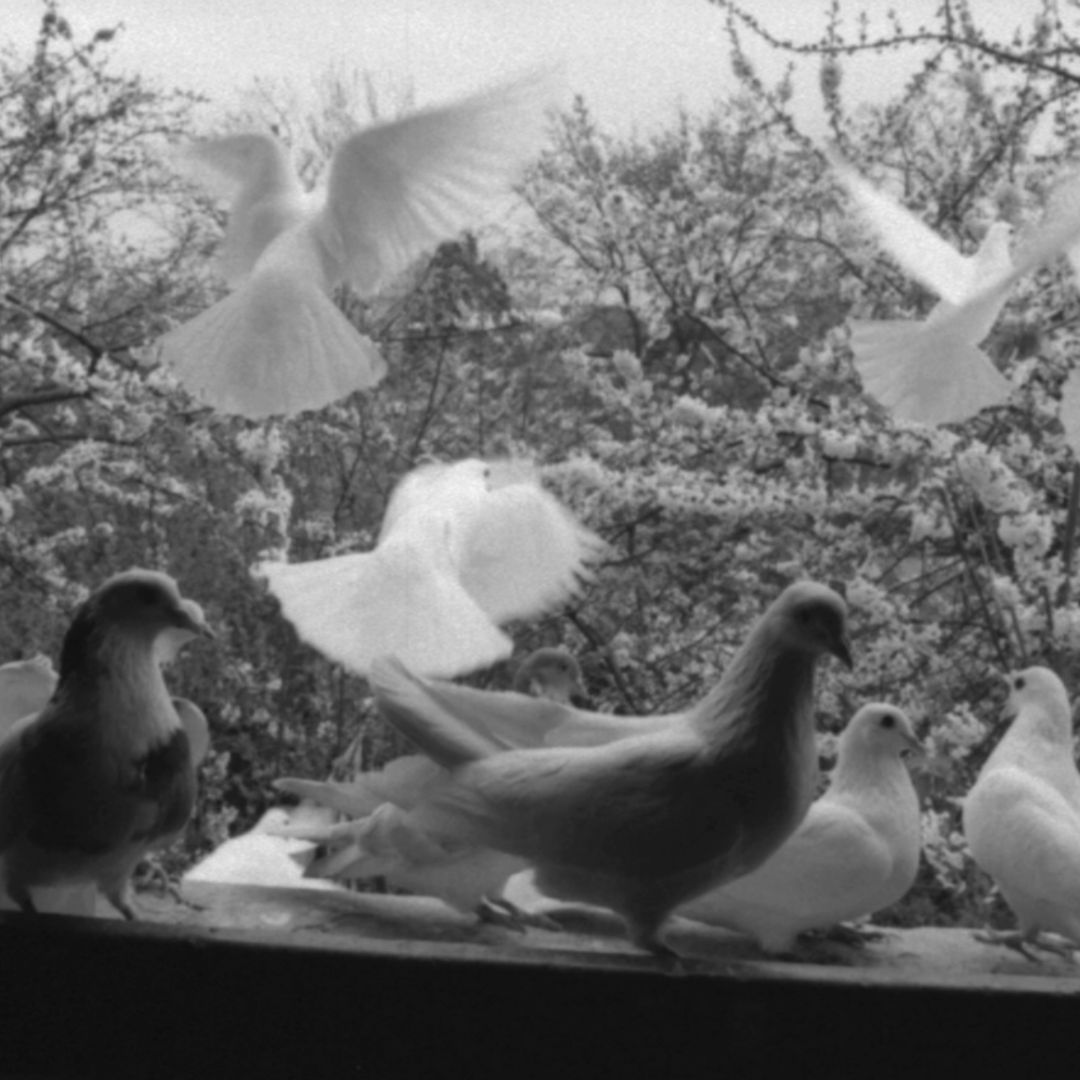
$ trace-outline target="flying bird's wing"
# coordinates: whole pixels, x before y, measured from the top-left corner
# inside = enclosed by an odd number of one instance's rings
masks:
[[[964,256],[899,202],[866,180],[848,163],[836,153],[829,153],[829,159],[836,174],[879,236],[884,247],[906,273],[945,300],[955,305],[963,304],[971,295],[976,282],[972,259]]]
[[[463,586],[496,623],[535,616],[569,598],[589,575],[588,562],[597,559],[607,544],[577,521],[557,499],[533,481],[515,483],[491,490],[483,503],[466,523],[467,534],[462,537],[460,572]]]
[[[327,247],[339,257],[346,277],[362,294],[370,293],[405,268],[422,252],[490,213],[491,201],[507,192],[530,155],[538,151],[543,130],[545,108],[552,102],[554,84],[550,74],[541,72],[498,86],[450,104],[424,109],[395,121],[373,125],[349,137],[337,148],[331,165],[326,204],[318,222],[318,233]]]
[[[365,676],[376,655],[389,651],[403,658],[418,670],[435,675],[455,675],[487,666],[510,655],[513,643],[490,620],[435,553],[406,539],[396,538],[380,545],[374,552],[343,555],[302,564],[264,563],[260,568],[285,615],[303,639],[331,659]]]
[[[229,216],[224,238],[218,253],[219,266],[225,280],[234,288],[250,273],[260,256],[274,239],[302,218],[305,200],[303,190],[290,162],[287,150],[276,138],[267,133],[249,132],[194,140],[183,148],[176,159],[186,173],[198,180],[215,195],[230,202]]]

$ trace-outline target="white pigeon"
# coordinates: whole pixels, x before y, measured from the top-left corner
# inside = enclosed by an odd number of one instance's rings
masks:
[[[1040,935],[1044,931],[1056,932],[1080,948],[1080,777],[1073,756],[1072,714],[1066,690],[1058,676],[1045,667],[1032,667],[1009,676],[1010,690],[1006,708],[1013,721],[987,760],[963,805],[964,831],[975,863],[993,878],[1019,921],[1019,930],[981,935],[982,939],[1015,947],[1026,955],[1027,944],[1070,953]]]
[[[826,651],[851,664],[844,601],[826,587],[805,581],[789,587],[760,618],[710,694],[696,706],[647,731],[598,746],[509,749],[455,710],[455,696],[389,658],[375,662],[369,675],[380,713],[450,773],[448,782],[408,811],[386,803],[368,818],[338,825],[312,838],[341,847],[341,866],[403,867],[437,861],[464,866],[462,910],[469,910],[527,864],[536,867],[538,887],[547,895],[611,908],[624,919],[633,943],[662,955],[670,954],[659,934],[673,908],[710,888],[749,872],[762,862],[796,829],[811,801],[818,776],[813,725],[813,683],[817,661]],[[496,730],[515,730],[520,703],[532,700],[506,694],[487,714]],[[477,885],[469,875],[482,869],[489,875]],[[574,712],[570,707],[541,702],[542,707]],[[486,860],[480,869],[468,865],[472,858]]]
[[[258,568],[300,636],[333,661],[366,676],[375,655],[391,653],[422,674],[450,677],[485,667],[511,655],[512,641],[498,626],[513,619],[533,617],[566,601],[588,574],[587,563],[600,555],[605,545],[541,486],[535,470],[524,462],[468,459],[452,464],[429,464],[411,471],[393,491],[374,550],[297,564],[266,562]]]
[[[925,320],[851,320],[851,343],[856,367],[867,391],[898,418],[932,425],[963,421],[986,407],[1004,403],[1013,387],[978,346],[988,335],[1016,282],[1039,266],[1068,251],[1080,235],[1080,200],[1060,200],[1025,244],[1015,264],[1009,253],[1010,226],[1004,222],[992,223],[976,255],[966,258],[901,204],[866,181],[850,165],[834,154],[829,156],[837,175],[876,231],[885,249],[908,274],[942,298]]]
[[[749,874],[702,895],[676,910],[679,916],[736,930],[753,938],[768,953],[790,952],[798,934],[870,914],[900,900],[916,878],[921,847],[919,800],[902,756],[906,750],[922,750],[906,714],[887,704],[869,704],[859,710],[840,737],[837,762],[827,792],[812,805],[798,829],[769,859]]]
[[[196,141],[187,155],[231,186],[232,202],[220,263],[231,294],[160,339],[163,355],[188,390],[220,411],[258,418],[319,408],[354,391],[371,387],[381,379],[386,367],[375,345],[351,325],[331,299],[336,286],[347,282],[361,295],[372,295],[422,253],[489,214],[492,201],[505,194],[542,141],[545,109],[553,100],[554,80],[548,73],[536,73],[446,105],[420,110],[399,120],[375,124],[350,135],[335,149],[324,192],[306,194],[283,145],[269,134],[246,133]]]

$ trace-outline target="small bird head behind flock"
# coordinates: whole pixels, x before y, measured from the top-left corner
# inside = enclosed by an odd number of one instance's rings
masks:
[[[130,876],[143,855],[183,829],[193,808],[196,782],[189,736],[163,681],[158,660],[161,636],[170,632],[213,637],[197,604],[182,598],[173,579],[162,573],[132,569],[108,579],[77,610],[62,644],[58,687],[42,711],[18,721],[0,743],[0,870],[9,895],[25,911],[34,911],[30,887],[92,882],[126,918],[136,917],[130,899]]]
[[[521,663],[514,675],[512,689],[517,692],[563,704],[584,700],[586,696],[581,668],[576,658],[564,648],[542,647],[529,654]]]

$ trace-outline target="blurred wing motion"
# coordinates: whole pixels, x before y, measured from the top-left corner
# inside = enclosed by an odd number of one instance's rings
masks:
[[[385,803],[367,818],[338,825],[310,838],[331,844],[327,873],[395,873],[479,861],[484,872],[462,873],[462,885],[472,885],[456,903],[469,910],[526,864],[536,866],[539,888],[552,896],[610,907],[624,918],[633,942],[664,954],[659,932],[671,909],[695,895],[756,868],[795,829],[811,800],[817,773],[812,714],[814,669],[819,656],[828,651],[850,663],[843,602],[830,590],[809,582],[789,587],[762,616],[715,688],[698,706],[660,726],[598,746],[503,749],[499,740],[455,710],[463,700],[413,673],[396,660],[380,659],[369,674],[381,713],[448,773],[447,781],[409,810]],[[516,695],[506,695],[490,714],[498,731],[516,729],[519,710],[536,704]]]
[[[381,380],[386,368],[376,346],[353,327],[333,302],[334,288],[348,282],[362,295],[371,294],[426,250],[490,214],[492,200],[506,192],[541,143],[545,108],[554,101],[555,79],[540,72],[441,107],[427,109],[393,122],[377,124],[344,139],[331,158],[327,189],[321,197],[306,196],[282,145],[268,135],[251,133],[197,141],[187,153],[200,175],[212,174],[211,185],[233,195],[220,264],[232,293],[161,339],[162,354],[188,390],[217,409],[255,419],[318,408]]]
[[[197,897],[199,887],[204,884],[329,889],[340,888],[332,882],[304,876],[304,871],[315,855],[315,845],[307,841],[277,835],[277,830],[290,826],[304,825],[308,827],[325,826],[332,818],[326,811],[302,806],[291,811],[276,807],[267,811],[252,830],[227,840],[183,875],[183,890]]]
[[[916,877],[921,846],[918,798],[901,755],[905,751],[920,748],[907,717],[894,707],[876,704],[863,707],[852,720],[840,740],[838,761],[828,791],[811,806],[799,828],[769,859],[749,874],[701,896],[678,909],[678,915],[747,933],[767,952],[790,952],[800,932],[826,927],[875,912],[898,901],[910,889]]]
[[[1044,930],[1058,933],[1080,948],[1080,779],[1072,755],[1072,723],[1070,703],[1061,680],[1047,668],[1034,667],[1010,676],[1009,708],[1015,715],[1009,728],[984,765],[963,806],[964,832],[976,863],[994,879],[1019,921],[1018,931],[986,934],[984,938],[1019,947],[1045,944],[1039,937]]]
[[[574,657],[562,649],[543,648],[529,654],[516,671],[513,692],[483,691],[450,683],[430,682],[428,688],[432,702],[493,746],[502,749],[546,746],[596,745],[659,728],[673,720],[673,716],[625,717],[573,708],[570,700],[582,693],[581,669]],[[360,773],[350,781],[343,782],[282,778],[274,783],[279,790],[317,803],[352,818],[367,816],[385,802],[409,810],[448,781],[449,772],[424,755],[412,754],[396,758],[380,769]]]
[[[871,185],[835,153],[829,158],[837,175],[877,233],[886,250],[910,276],[943,298],[925,320],[851,321],[851,344],[857,369],[867,391],[899,418],[933,425],[964,420],[987,407],[1004,403],[1012,386],[978,345],[988,336],[1016,280],[1072,248],[1080,236],[1080,199],[1059,198],[1035,233],[1025,242],[1014,265],[1009,253],[1010,226],[1000,221],[991,226],[975,256],[964,257],[898,202]]]
[[[587,563],[601,553],[605,544],[577,522],[540,484],[532,469],[508,485],[492,487],[487,473],[500,467],[471,458],[452,465],[424,465],[403,479],[391,498],[377,546],[372,552],[346,555],[301,564],[265,563],[259,568],[300,636],[329,658],[365,675],[377,654],[396,654],[417,671],[436,676],[453,676],[488,666],[510,655],[512,643],[496,624],[512,618],[538,615],[568,598],[588,572]]]

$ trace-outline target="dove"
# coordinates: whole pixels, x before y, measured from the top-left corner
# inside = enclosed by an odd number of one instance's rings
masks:
[[[1080,200],[1061,199],[1030,238],[1014,263],[1009,248],[1011,226],[1001,220],[990,225],[976,254],[966,257],[893,198],[873,186],[834,153],[829,158],[837,175],[890,254],[905,272],[942,298],[924,320],[850,320],[854,364],[867,391],[898,418],[933,425],[964,421],[984,408],[1004,403],[1013,387],[978,345],[988,336],[1017,280],[1069,250],[1080,236]]]
[[[897,902],[911,888],[917,873],[921,845],[919,800],[902,757],[905,752],[922,750],[907,715],[888,704],[874,703],[860,708],[839,739],[837,762],[827,792],[812,804],[797,830],[758,869],[690,901],[676,910],[679,916],[732,929],[754,938],[767,953],[790,953],[798,934],[864,916]]]
[[[982,933],[981,939],[1007,945],[1029,956],[1024,946],[1030,945],[1067,953],[1072,951],[1040,936],[1045,931],[1056,932],[1080,948],[1080,778],[1073,757],[1072,716],[1066,689],[1056,674],[1045,667],[1031,667],[1008,676],[1010,689],[1005,712],[1012,717],[1010,726],[984,764],[962,807],[964,831],[974,862],[994,880],[1019,922],[1019,930]]]
[[[182,700],[178,709],[169,696],[159,665],[159,637],[166,632],[212,637],[197,605],[182,598],[173,579],[162,573],[134,569],[109,578],[78,608],[63,640],[57,689],[41,710],[18,721],[0,743],[0,876],[9,896],[27,913],[36,910],[30,890],[37,886],[68,886],[92,883],[126,919],[137,917],[130,898],[130,876],[143,855],[184,828],[193,807],[196,781],[187,723],[195,733],[206,724],[196,706]]]
[[[663,956],[673,956],[660,934],[671,911],[697,895],[755,869],[795,830],[813,798],[818,772],[813,726],[813,683],[818,659],[829,652],[851,666],[845,602],[828,587],[803,581],[787,588],[759,618],[714,689],[697,705],[629,736],[593,746],[543,746],[509,750],[485,728],[501,714],[501,728],[514,729],[520,704],[531,700],[507,694],[476,727],[458,715],[444,688],[413,673],[396,658],[378,658],[368,676],[381,714],[449,773],[448,781],[410,810],[384,804],[366,818],[332,827],[317,837],[335,847],[340,866],[408,867],[443,858],[449,868],[483,856],[483,895],[526,866],[534,866],[538,887],[548,896],[610,908],[622,917],[633,944]],[[573,713],[571,707],[541,702],[545,707]],[[476,889],[463,896],[474,902]]]
[[[490,203],[508,192],[531,156],[540,150],[547,106],[553,102],[557,82],[551,72],[539,71],[446,105],[420,110],[395,121],[373,124],[346,137],[334,151],[324,192],[306,193],[283,145],[268,133],[244,133],[194,141],[184,155],[197,174],[229,189],[232,201],[220,262],[230,292],[223,300],[163,336],[160,353],[190,392],[218,410],[254,419],[315,409],[379,382],[387,368],[376,346],[353,327],[331,299],[336,286],[347,283],[362,297],[374,294],[424,251],[490,214]]]
[[[257,568],[301,638],[329,658],[364,676],[378,653],[391,653],[422,674],[450,677],[485,667],[509,656],[514,645],[498,624],[541,614],[570,598],[589,573],[586,565],[598,559],[607,545],[542,488],[534,468],[524,461],[467,459],[450,464],[425,464],[405,475],[392,493],[373,552],[346,554],[304,563],[264,562]]]

